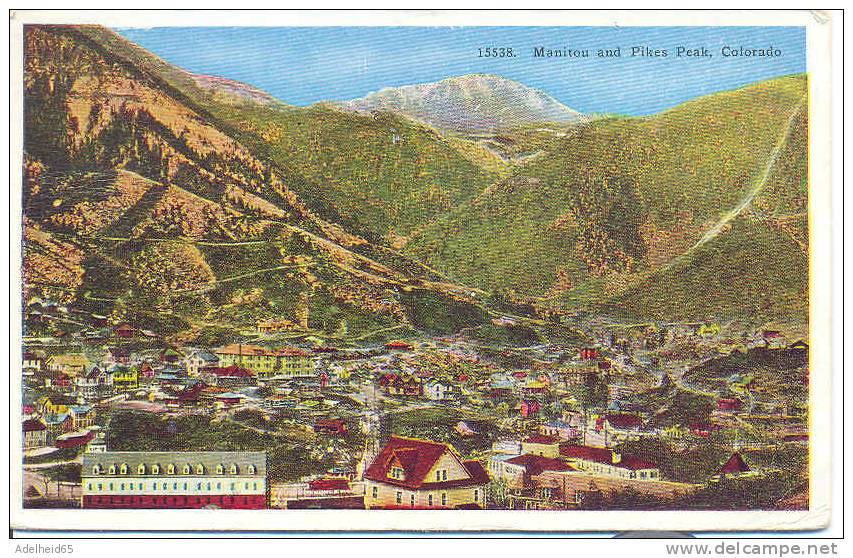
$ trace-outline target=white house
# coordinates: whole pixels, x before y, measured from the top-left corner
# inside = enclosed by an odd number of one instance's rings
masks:
[[[456,386],[449,382],[442,380],[430,380],[424,384],[424,394],[428,399],[441,401],[444,400],[453,399],[457,391]]]
[[[200,369],[209,366],[217,366],[219,362],[219,358],[211,352],[204,350],[197,350],[192,352],[184,359],[184,363],[188,376],[192,377],[196,377],[200,374]]]

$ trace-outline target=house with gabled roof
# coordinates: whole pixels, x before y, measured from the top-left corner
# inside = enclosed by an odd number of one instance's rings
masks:
[[[161,363],[174,365],[180,362],[185,356],[180,350],[174,347],[166,347],[160,351],[158,358]]]
[[[459,391],[456,385],[446,380],[440,379],[433,379],[427,381],[424,385],[424,393],[428,399],[440,401],[443,400],[453,399]]]
[[[114,346],[108,348],[105,352],[103,361],[106,366],[110,366],[116,364],[128,365],[130,363],[131,353],[130,347],[122,346]]]
[[[252,371],[246,368],[242,368],[236,365],[232,365],[227,367],[214,366],[202,368],[198,370],[198,376],[203,381],[209,385],[221,387],[231,387],[250,386],[256,384],[256,379]]]
[[[74,382],[73,378],[64,372],[56,371],[44,370],[35,377],[38,383],[46,388],[54,390],[58,392],[66,393],[72,390]]]
[[[138,379],[141,384],[147,384],[152,382],[156,374],[154,368],[150,362],[144,362],[139,366]]]
[[[209,351],[202,349],[191,352],[184,360],[184,365],[189,377],[194,377],[198,376],[202,368],[218,366],[219,358],[214,354]]]
[[[47,445],[48,437],[48,430],[46,426],[41,420],[35,419],[28,419],[23,422],[23,426],[24,450],[40,448]]]
[[[715,480],[724,477],[733,477],[746,475],[752,472],[750,468],[739,452],[734,452],[729,458],[721,467],[717,475],[712,479]]]
[[[91,363],[88,358],[81,354],[77,353],[68,353],[49,356],[45,362],[48,371],[62,372],[71,376],[76,376],[82,374]]]
[[[64,414],[68,412],[69,407],[77,403],[75,399],[67,395],[55,392],[51,392],[40,397],[36,402],[36,408],[42,415],[57,414]]]
[[[135,333],[134,328],[130,325],[126,323],[122,323],[113,328],[112,332],[117,338],[126,339],[130,339],[134,337]]]
[[[113,394],[113,378],[112,374],[98,366],[92,366],[83,374],[75,378],[75,382],[78,393],[87,399],[95,399]]]
[[[516,407],[520,414],[522,418],[529,418],[536,415],[540,412],[541,408],[541,404],[537,400],[533,399],[522,399]]]
[[[489,477],[482,465],[477,460],[464,460],[450,444],[418,439],[392,436],[364,473],[366,508],[415,509],[460,509],[484,507],[485,495]]]
[[[68,414],[72,421],[72,427],[74,430],[78,430],[91,427],[95,422],[96,414],[93,408],[89,405],[84,405],[79,404],[75,405],[71,405],[69,408]]]

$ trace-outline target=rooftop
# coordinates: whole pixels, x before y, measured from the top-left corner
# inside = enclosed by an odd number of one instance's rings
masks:
[[[34,419],[29,419],[23,422],[23,432],[27,432],[42,431],[48,429],[40,420]]]
[[[560,454],[564,457],[571,459],[579,459],[631,470],[652,469],[657,469],[659,465],[631,456],[618,454],[618,453],[606,448],[595,448],[595,447],[566,444],[560,447]]]
[[[108,470],[109,466],[126,464],[130,471],[136,472],[138,465],[143,464],[149,467],[156,464],[163,469],[169,464],[173,464],[179,467],[189,465],[194,469],[199,464],[203,466],[206,474],[214,473],[217,465],[223,465],[227,468],[234,464],[240,467],[240,473],[247,470],[243,468],[254,464],[257,476],[264,477],[266,473],[266,452],[256,452],[240,451],[236,452],[220,451],[208,452],[117,452],[83,453],[83,476],[92,476],[92,469],[98,463],[104,470]]]
[[[543,444],[550,445],[559,443],[559,439],[553,436],[543,435],[533,435],[522,441],[524,443],[539,444]]]
[[[453,448],[447,444],[420,439],[391,436],[364,474],[365,479],[386,483],[411,489],[437,489],[486,484],[489,480],[488,475],[478,461],[463,461]],[[468,478],[435,482],[427,482],[427,475],[444,454],[449,454],[461,464],[468,474]],[[387,477],[392,463],[398,463],[403,470],[404,479],[394,479]]]
[[[551,458],[530,454],[524,454],[519,456],[514,457],[504,460],[505,462],[524,467],[528,475],[537,475],[546,470],[553,471],[562,471],[577,470],[573,466],[560,459]]]

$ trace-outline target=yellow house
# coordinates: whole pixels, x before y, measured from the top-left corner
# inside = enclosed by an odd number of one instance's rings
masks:
[[[313,375],[313,364],[307,352],[297,348],[285,348],[277,351],[276,354],[279,359],[280,367],[278,375],[282,375],[288,377],[309,377]]]
[[[365,504],[367,509],[454,509],[481,508],[485,507],[486,487],[489,482],[489,477],[482,465],[477,460],[465,460],[448,444],[418,439],[392,436],[364,473],[365,493]]]
[[[716,323],[710,323],[706,324],[702,324],[699,328],[697,332],[700,336],[710,336],[719,335],[721,331],[721,327]]]
[[[233,365],[251,370],[259,378],[267,378],[276,376],[293,377],[307,377],[313,375],[313,366],[307,352],[297,348],[285,348],[277,350],[273,350],[254,345],[242,344],[231,344],[214,351],[219,360],[219,366],[226,367]]]
[[[521,442],[521,450],[522,454],[529,454],[551,458],[557,458],[560,454],[560,440],[558,437],[546,435],[535,435],[526,439]]]
[[[93,426],[95,423],[96,414],[92,407],[87,405],[71,405],[69,408],[69,414],[72,419],[72,425],[75,430],[86,428]]]
[[[139,385],[139,376],[137,366],[126,367],[120,366],[112,368],[114,389],[119,392],[132,391],[138,389]]]
[[[66,353],[68,354],[53,355],[48,358],[45,363],[48,370],[56,372],[62,372],[71,376],[77,376],[83,374],[85,370],[91,363],[88,358],[81,354],[77,353]]]
[[[61,415],[69,412],[69,407],[75,403],[71,398],[61,395],[47,395],[40,398],[37,402],[38,408],[43,415]]]

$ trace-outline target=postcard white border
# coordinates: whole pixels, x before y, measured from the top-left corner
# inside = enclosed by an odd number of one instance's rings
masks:
[[[834,21],[829,13],[800,11],[520,11],[506,12],[468,11],[338,11],[334,12],[148,11],[18,11],[12,14],[10,28],[10,170],[22,167],[22,36],[24,23],[100,24],[110,27],[196,26],[659,26],[770,26],[787,25],[807,28],[807,70],[810,83],[810,208],[810,478],[810,511],[525,511],[499,510],[467,511],[293,510],[236,511],[232,510],[35,510],[22,508],[22,478],[15,464],[21,463],[20,400],[21,374],[10,373],[10,436],[12,473],[10,477],[11,528],[29,530],[207,531],[368,532],[558,532],[648,530],[713,531],[800,531],[824,528],[830,522],[832,451],[831,397],[833,376],[831,357],[832,276],[831,191],[831,34]],[[21,172],[10,172],[10,224],[10,296],[10,372],[20,368],[21,350],[20,278],[15,262],[21,262]]]

